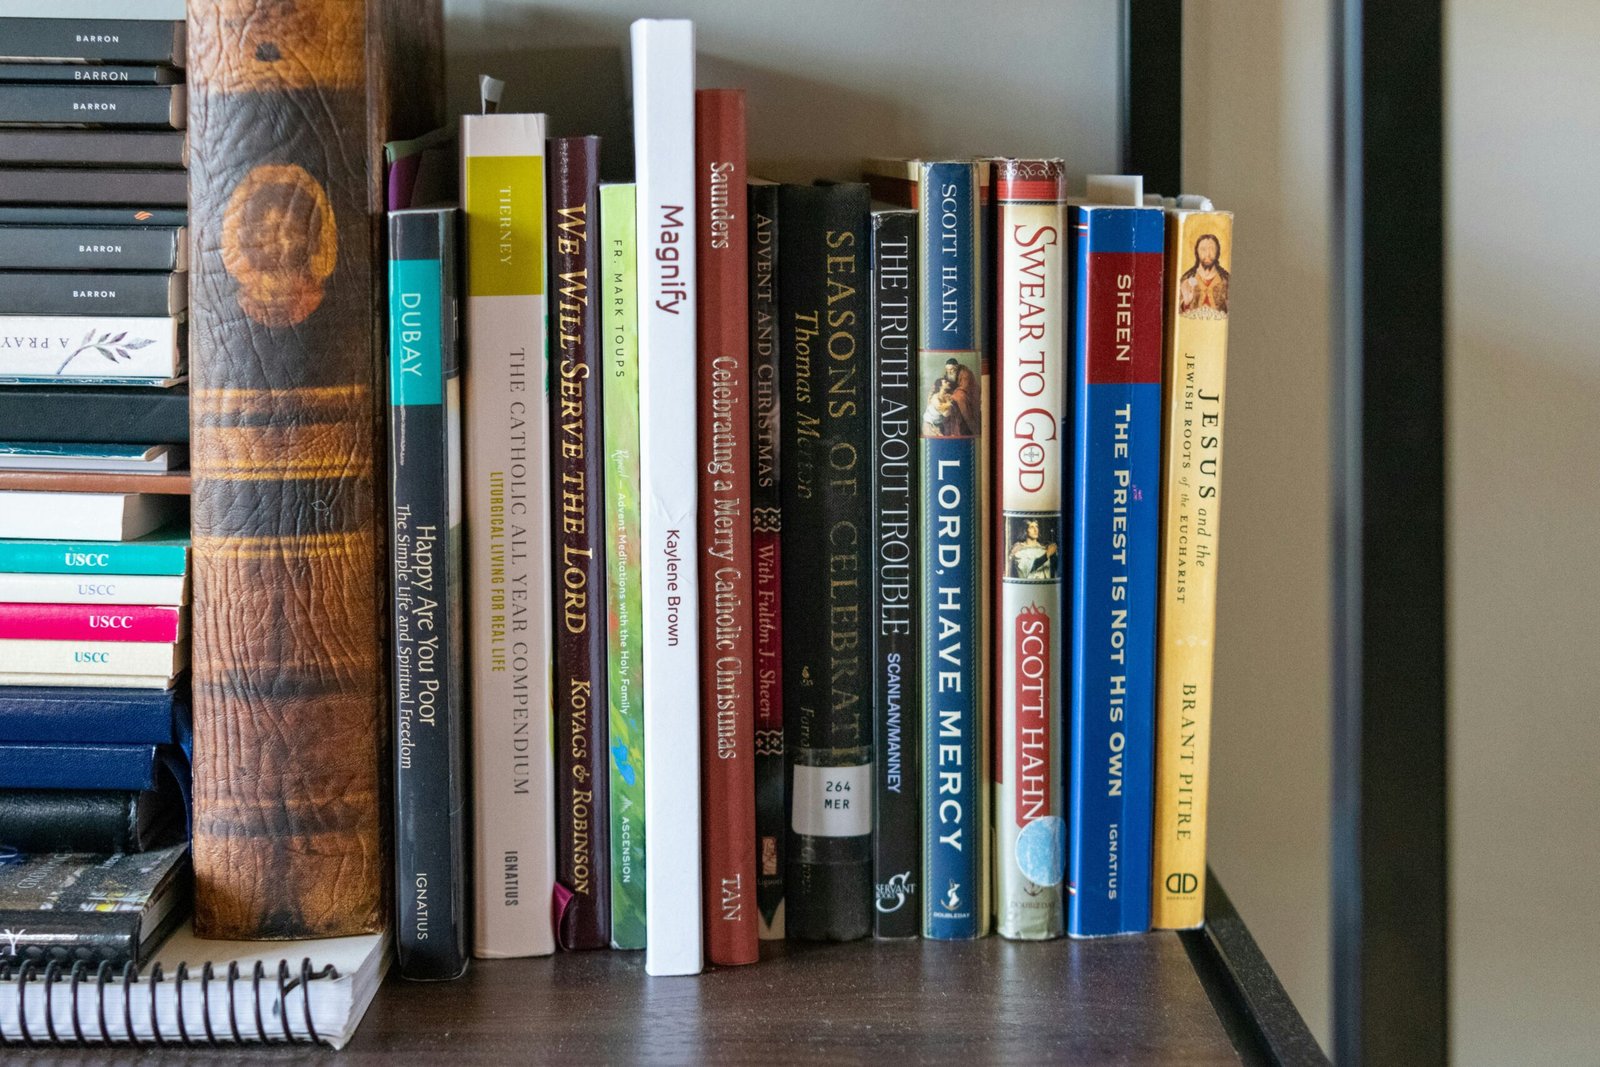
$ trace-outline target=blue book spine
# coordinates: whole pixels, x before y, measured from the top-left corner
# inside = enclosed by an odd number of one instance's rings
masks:
[[[923,932],[930,939],[954,940],[981,937],[988,929],[988,862],[981,667],[985,644],[981,627],[980,436],[982,432],[979,216],[978,171],[974,162],[923,163],[919,183],[923,299],[918,340],[923,571],[920,590],[924,614],[922,657],[923,699]]]
[[[152,744],[175,743],[186,746],[189,733],[188,699],[182,690],[149,690],[64,687],[0,687],[0,742],[34,742]]]
[[[1161,409],[1163,215],[1160,209],[1073,207],[1071,217],[1074,442],[1065,498],[1071,501],[1072,556],[1068,877],[1072,885],[1067,918],[1069,935],[1084,937],[1144,931],[1149,928],[1153,800],[1154,708],[1154,646],[1156,627]]]
[[[126,576],[145,575],[184,575],[187,571],[189,544],[187,537],[158,533],[139,540],[122,542],[0,539],[0,573],[94,573]]]
[[[128,791],[155,790],[164,756],[171,754],[160,746],[144,744],[19,743],[0,743],[0,789],[94,789]]]

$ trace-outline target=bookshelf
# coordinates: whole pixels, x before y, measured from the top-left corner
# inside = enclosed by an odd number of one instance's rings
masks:
[[[1444,783],[1441,144],[1441,1],[1338,2],[1337,295],[1336,544],[1335,1051],[1340,1061],[1443,1063],[1445,1047]],[[423,985],[388,979],[343,1059],[358,1063],[659,1060],[685,1062],[950,1060],[1319,1063],[1324,1057],[1221,886],[1211,880],[1207,929],[1092,942],[931,944],[767,945],[759,967],[715,970],[697,979],[645,979],[637,958],[611,953],[476,963],[462,982]],[[1121,42],[1121,162],[1159,189],[1181,189],[1181,0],[1124,0],[1120,17],[1092,27],[1095,42]],[[721,54],[706,64],[724,82],[747,75],[800,115],[813,82],[796,72],[750,69]],[[1103,122],[1071,127],[1082,107],[1074,105],[1072,122],[1048,132],[1040,151],[1078,137],[1089,146],[1074,174],[1112,168],[1119,150]],[[891,124],[893,142],[916,139],[901,113],[861,92],[844,100]],[[628,13],[720,17],[715,4],[628,4]],[[464,50],[450,57],[456,89],[463,64],[489,69],[513,54]],[[267,1061],[325,1059],[324,1051],[277,1048],[238,1054]],[[6,1049],[6,1062],[72,1062],[71,1052]],[[593,37],[595,21],[556,13],[551,38],[568,28]],[[521,21],[537,17],[531,7],[462,1],[455,10],[507,8]],[[865,152],[846,142],[820,168],[840,168]],[[592,70],[618,64],[604,51],[567,58]],[[786,177],[783,144],[752,142]],[[116,1053],[129,1062],[170,1053]],[[211,1063],[217,1053],[202,1048],[187,1055]],[[1041,3],[1018,0],[1010,8],[1043,11]],[[620,80],[591,94],[621,93]],[[916,147],[878,143],[874,152]]]

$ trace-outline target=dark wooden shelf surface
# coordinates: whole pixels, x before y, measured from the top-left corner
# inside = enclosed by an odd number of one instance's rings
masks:
[[[669,1063],[768,1064],[800,1062],[879,1065],[920,1063],[1235,1064],[1241,1062],[1179,935],[1165,932],[1127,938],[1023,944],[992,938],[966,943],[870,942],[824,945],[769,943],[758,966],[713,969],[696,978],[646,978],[640,953],[598,952],[535,960],[475,961],[464,979],[446,983],[410,983],[390,975],[350,1045],[341,1052],[312,1048],[39,1051],[5,1050],[8,1063],[157,1063],[172,1058],[207,1062],[313,1062],[349,1064]]]
[[[546,960],[479,962],[461,982],[426,985],[389,980],[343,1058],[359,1063],[658,1062],[747,1064],[796,1062],[841,1063],[992,1062],[1236,1064],[1240,1061],[1177,935],[1162,933],[1112,941],[1017,944],[994,938],[968,943],[923,942],[768,945],[759,965],[714,970],[697,978],[645,978],[639,953],[593,953]]]

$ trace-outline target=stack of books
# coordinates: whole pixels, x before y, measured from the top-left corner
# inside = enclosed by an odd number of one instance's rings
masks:
[[[184,28],[182,22],[0,18],[0,88],[0,490],[100,491],[95,473],[168,473],[182,469],[187,439],[187,397],[184,390],[187,293],[187,141]],[[149,507],[149,502],[123,501],[123,508]],[[167,477],[164,489],[182,481]]]
[[[0,223],[0,927],[29,930],[28,945],[8,944],[0,954],[43,960],[136,962],[186,910],[190,728],[183,675],[188,665],[187,397],[183,390],[187,187],[183,24],[19,18],[0,23]]]

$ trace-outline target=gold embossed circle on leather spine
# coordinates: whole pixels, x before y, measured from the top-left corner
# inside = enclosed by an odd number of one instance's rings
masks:
[[[295,164],[267,164],[253,168],[235,188],[223,216],[222,257],[225,269],[238,285],[240,307],[252,319],[267,327],[281,328],[303,322],[322,304],[326,283],[337,263],[338,241],[334,213],[325,189],[307,170]]]

